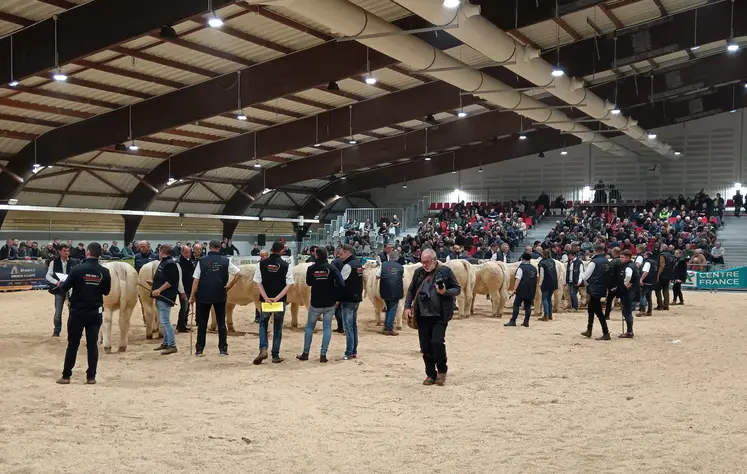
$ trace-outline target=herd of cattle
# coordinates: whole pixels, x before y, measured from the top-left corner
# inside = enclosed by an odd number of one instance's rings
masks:
[[[108,262],[104,265],[110,269],[112,279],[111,292],[104,299],[103,327],[100,338],[106,353],[111,353],[113,312],[119,311],[119,351],[126,351],[131,315],[139,300],[141,306],[147,339],[152,339],[154,334],[161,334],[155,301],[150,295],[151,282],[159,262],[155,261],[144,265],[138,274],[130,264],[119,262]],[[473,265],[465,260],[452,260],[444,264],[452,269],[463,291],[457,299],[459,311],[455,318],[463,318],[474,314],[474,301],[478,295],[488,295],[492,304],[491,316],[501,317],[505,307],[510,305],[508,295],[515,282],[515,274],[519,264],[488,261]],[[253,280],[256,264],[241,265],[241,279],[228,293],[226,309],[226,322],[228,331],[234,331],[233,312],[236,306],[259,305],[260,299],[258,288]],[[295,284],[287,295],[287,301],[290,306],[292,327],[298,327],[298,312],[300,306],[310,307],[310,287],[306,285],[306,269],[312,264],[302,263],[292,268]],[[381,325],[383,302],[379,293],[379,285],[375,275],[378,263],[374,261],[364,263],[364,286],[365,296],[373,305],[377,325]],[[559,286],[553,297],[553,312],[559,311],[563,300],[570,306],[570,299],[565,285],[566,277],[566,263],[555,261]],[[420,268],[420,264],[405,265],[404,288],[406,293],[416,269]],[[396,326],[401,329],[404,300],[401,300],[397,311]],[[538,289],[534,304],[534,312],[541,311],[541,295]],[[585,294],[582,286],[579,293],[579,303],[584,306]],[[210,331],[216,330],[216,323],[213,316],[210,322]],[[539,260],[532,260],[531,264],[537,267]]]

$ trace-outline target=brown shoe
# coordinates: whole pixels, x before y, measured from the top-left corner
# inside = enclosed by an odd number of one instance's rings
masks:
[[[435,381],[436,380],[430,377],[428,377],[423,381],[423,385],[428,386],[434,385]]]
[[[272,358],[272,363],[281,363],[286,359],[279,357],[275,357],[277,358]]]
[[[637,317],[641,317],[645,315],[645,314],[646,313],[638,311],[640,312],[636,312],[635,315]]]
[[[445,385],[446,375],[445,373],[438,373],[435,381],[435,385],[439,386],[443,386]]]
[[[258,365],[268,358],[267,349],[262,349],[259,354],[254,360],[253,363],[254,365]]]
[[[61,377],[61,378],[56,381],[57,384],[70,384],[70,378]]]
[[[327,356],[326,358],[326,354],[325,356],[320,356],[319,362],[322,363],[327,363],[328,361]]]
[[[645,313],[645,316],[652,316],[652,312],[650,311],[649,311]]]
[[[589,330],[582,332],[581,335],[588,338],[591,338],[592,334],[593,333]]]
[[[86,384],[92,385],[97,383],[96,380],[97,379],[87,379]]]
[[[171,347],[167,346],[167,348],[161,352],[161,355],[167,355],[171,354],[176,353],[178,352],[177,347]]]
[[[551,319],[548,317],[544,316],[540,318],[538,318],[538,321],[548,321]]]
[[[623,333],[619,335],[618,338],[633,338],[634,336],[634,334],[632,333]]]
[[[607,333],[595,339],[601,341],[607,341],[611,340],[611,337],[609,333]]]
[[[397,331],[393,330],[385,330],[384,333],[385,335],[390,336],[398,336],[399,334]]]
[[[165,350],[169,348],[169,346],[164,344],[162,344],[157,347],[154,348],[153,351],[160,351]]]

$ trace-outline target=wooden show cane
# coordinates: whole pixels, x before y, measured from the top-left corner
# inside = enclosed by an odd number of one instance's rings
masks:
[[[189,308],[190,322],[189,332],[190,336],[190,355],[194,354],[193,353],[194,348],[193,343],[193,330],[194,322],[196,317],[195,312],[195,305],[196,304],[192,303]]]

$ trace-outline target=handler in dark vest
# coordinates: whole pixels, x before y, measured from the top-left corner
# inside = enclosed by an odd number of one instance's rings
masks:
[[[394,322],[398,307],[399,302],[404,296],[403,280],[404,274],[404,267],[399,262],[400,257],[398,251],[394,250],[389,253],[389,260],[383,260],[376,273],[379,284],[380,298],[385,301],[386,309],[385,323],[383,333],[389,336],[397,336],[399,333],[394,330]]]
[[[68,320],[68,343],[62,376],[56,383],[63,384],[69,384],[83,332],[86,332],[86,344],[88,359],[88,369],[86,375],[86,384],[95,384],[96,380],[98,357],[98,335],[102,323],[103,309],[103,296],[108,295],[111,288],[111,277],[108,269],[100,265],[98,260],[102,251],[100,244],[94,242],[89,244],[86,253],[87,259],[81,264],[72,269],[65,281],[56,283],[63,293],[73,290],[70,299],[70,314]]]
[[[556,266],[550,250],[546,249],[543,252],[543,258],[539,263],[539,279],[542,298],[543,310],[544,314],[540,321],[549,321],[553,319],[552,314],[553,303],[552,300],[554,292],[558,289],[558,280]]]
[[[227,331],[225,323],[225,313],[227,293],[240,279],[240,269],[226,257],[220,254],[221,242],[217,240],[211,240],[209,245],[210,250],[206,256],[200,258],[196,266],[193,276],[193,281],[190,299],[190,303],[197,303],[197,313],[198,329],[196,347],[196,356],[201,357],[205,346],[206,334],[211,308],[215,310],[219,339],[218,346],[221,356],[228,356],[227,337]],[[234,277],[229,284],[230,276]]]
[[[579,308],[578,295],[579,282],[581,275],[582,262],[581,259],[576,257],[576,252],[572,250],[568,252],[568,260],[566,276],[566,283],[569,289],[570,294],[571,306],[574,312],[577,312]]]
[[[279,357],[279,352],[282,339],[282,331],[286,299],[286,295],[294,283],[293,274],[288,263],[281,259],[285,249],[285,243],[281,241],[276,241],[272,244],[270,257],[259,262],[256,269],[253,281],[257,283],[260,294],[261,301],[271,303],[282,302],[284,308],[279,312],[261,312],[259,327],[259,344],[260,352],[253,362],[256,366],[268,357],[268,326],[270,317],[273,316],[273,332],[272,363],[284,362],[283,358]]]
[[[151,295],[156,301],[156,307],[158,311],[163,338],[162,344],[153,350],[161,351],[161,355],[168,355],[177,352],[174,329],[171,323],[171,311],[179,295],[178,290],[180,281],[179,274],[179,268],[177,264],[171,256],[172,248],[170,244],[164,244],[160,246],[159,254],[160,262],[154,274],[151,290]]]
[[[357,314],[360,303],[362,301],[363,285],[363,270],[361,262],[355,255],[354,249],[351,245],[347,244],[342,247],[340,255],[343,260],[343,266],[341,272],[342,277],[345,282],[345,287],[341,301],[343,324],[346,337],[346,348],[343,356],[339,360],[351,360],[357,358],[358,336]]]
[[[318,318],[322,316],[323,332],[320,356],[320,363],[326,363],[328,360],[326,356],[332,334],[331,326],[335,311],[344,288],[344,281],[338,269],[327,261],[327,248],[318,246],[315,250],[317,258],[312,265],[308,267],[306,275],[306,283],[310,288],[311,292],[310,305],[304,337],[304,347],[301,355],[296,356],[297,360],[307,361],[309,354],[314,331]]]
[[[638,270],[632,259],[632,251],[625,249],[621,255],[621,265],[616,280],[617,289],[616,294],[620,299],[622,307],[622,314],[626,324],[626,331],[620,334],[619,338],[634,338],[633,327],[633,313],[632,315],[633,302],[638,293],[639,279],[637,275]]]
[[[177,262],[181,270],[181,274],[182,284],[185,291],[184,297],[180,297],[180,309],[176,329],[180,333],[188,332],[189,298],[191,292],[195,267],[191,259],[191,248],[186,245],[180,248],[180,255]]]
[[[444,386],[448,369],[445,342],[445,332],[454,312],[454,300],[461,292],[461,288],[450,268],[440,263],[436,257],[436,252],[429,248],[422,252],[421,259],[422,267],[415,271],[405,299],[404,308],[404,316],[407,320],[410,327],[417,329],[427,378],[423,381],[423,385],[430,385]]]
[[[674,279],[674,258],[671,253],[670,253],[666,244],[662,244],[658,262],[658,284],[655,288],[655,291],[657,303],[656,310],[669,310],[670,295],[669,294],[669,285],[671,280]],[[663,294],[663,303],[662,300],[662,292]]]
[[[580,334],[591,339],[595,314],[599,320],[602,327],[603,335],[596,340],[609,340],[611,339],[601,303],[601,299],[607,293],[608,285],[607,281],[609,274],[609,270],[610,264],[605,255],[605,248],[604,244],[595,244],[594,249],[595,254],[582,276],[582,280],[586,282],[587,293],[588,297],[588,315],[587,330]]]
[[[55,310],[53,322],[54,324],[53,337],[59,337],[62,329],[62,314],[65,302],[68,297],[67,293],[60,290],[57,285],[60,280],[57,274],[69,274],[74,267],[79,263],[76,259],[69,259],[70,247],[63,243],[59,245],[59,256],[55,258],[50,262],[46,276],[46,280],[54,287],[49,290],[54,296],[55,300],[54,305]]]
[[[644,314],[644,309],[643,304],[639,307],[639,311],[636,316],[652,316],[652,292],[657,283],[658,275],[658,265],[651,252],[647,250],[644,254],[644,261],[641,270],[640,286],[644,299],[643,303],[647,304],[647,310]]]
[[[682,283],[687,281],[687,262],[683,255],[681,250],[677,249],[675,253],[674,274],[673,295],[672,305],[684,305],[683,294],[681,288]],[[679,304],[677,301],[679,298]]]
[[[617,279],[621,270],[622,264],[620,256],[620,251],[619,247],[612,247],[611,252],[612,260],[610,264],[610,272],[608,279],[609,288],[607,294],[605,308],[605,319],[610,320],[611,311],[615,298],[620,297],[617,293],[618,286],[617,285]]]
[[[531,255],[526,252],[521,256],[521,262],[515,274],[515,284],[513,289],[509,296],[511,297],[515,296],[512,317],[504,326],[516,326],[516,323],[521,305],[524,304],[525,316],[522,326],[529,327],[529,322],[531,313],[531,309],[536,293],[538,277],[537,269],[530,263],[531,259]]]
[[[338,304],[335,309],[336,328],[335,332],[342,334],[344,334],[344,327],[342,317],[342,313],[341,304]],[[344,264],[342,259],[339,255],[341,248],[338,248],[334,250],[336,256],[331,263],[332,265],[336,267],[338,271],[342,270]]]

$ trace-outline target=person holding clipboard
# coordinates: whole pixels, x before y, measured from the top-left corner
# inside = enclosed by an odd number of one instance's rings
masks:
[[[273,332],[272,363],[284,362],[284,358],[278,357],[282,338],[282,331],[285,308],[286,295],[294,283],[293,274],[289,264],[282,259],[285,248],[284,241],[275,241],[272,246],[270,256],[257,265],[253,280],[257,283],[261,299],[261,307],[259,335],[260,354],[253,360],[253,364],[258,365],[268,358],[268,330],[269,318],[273,316]]]

